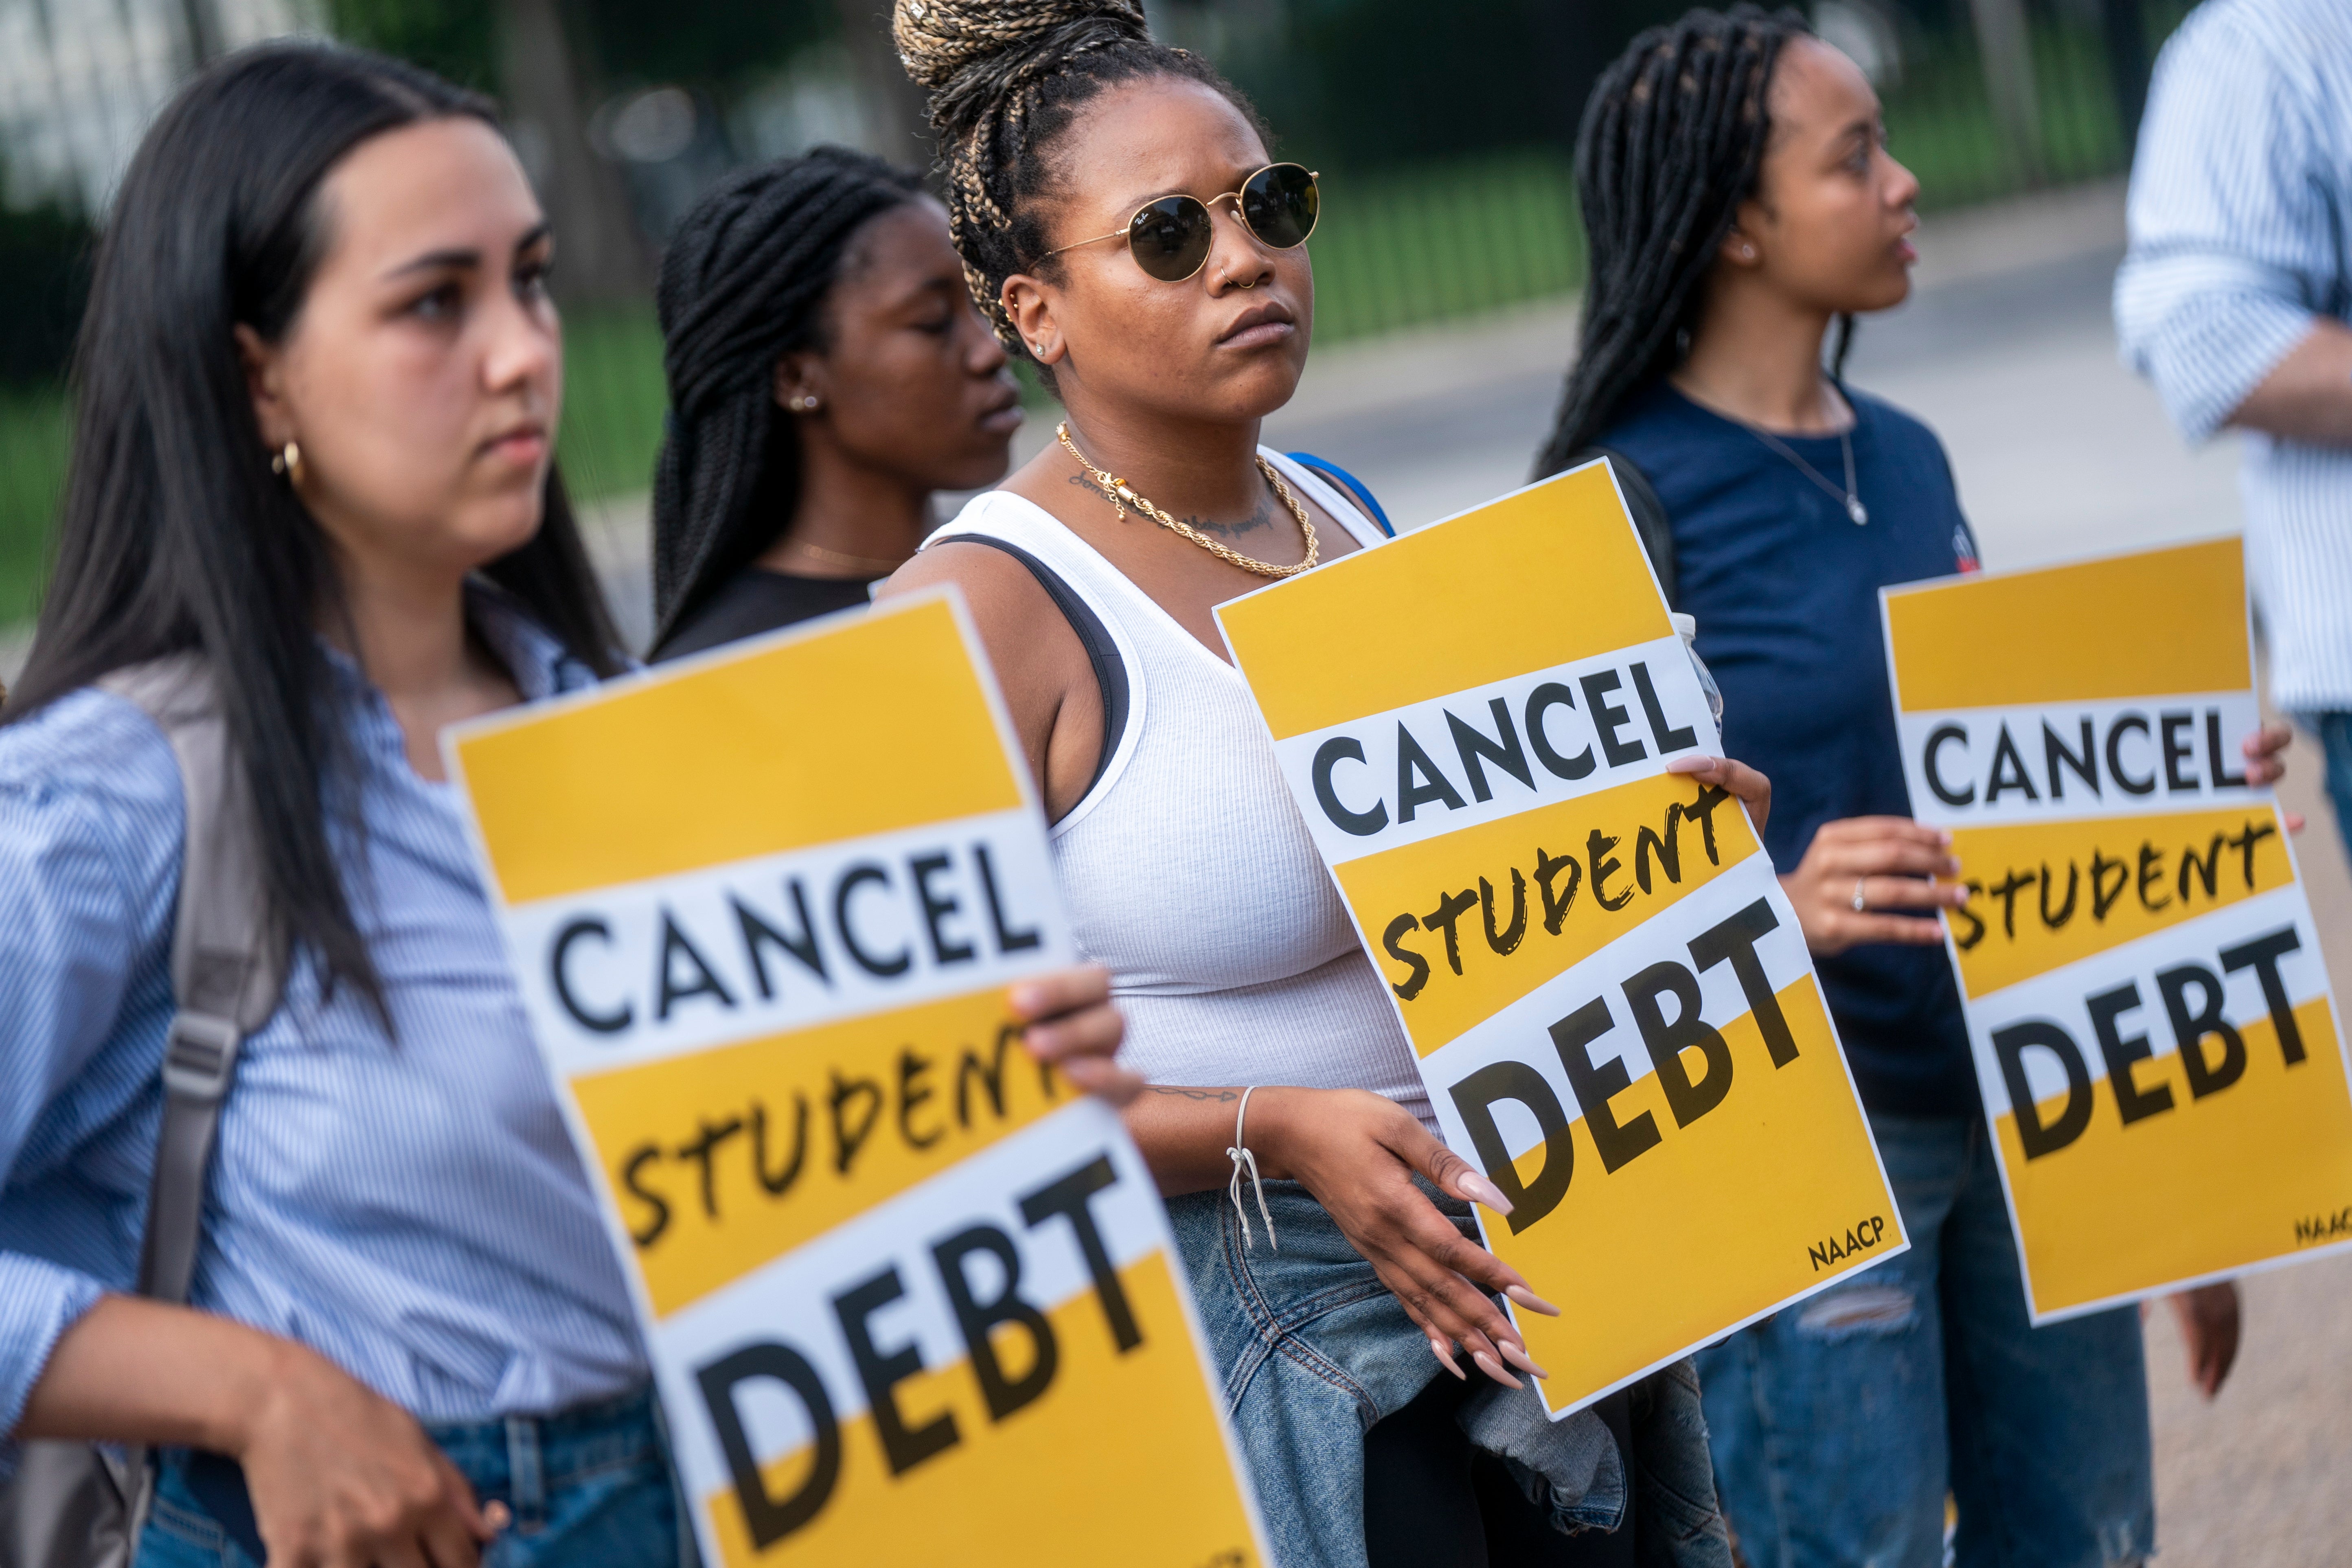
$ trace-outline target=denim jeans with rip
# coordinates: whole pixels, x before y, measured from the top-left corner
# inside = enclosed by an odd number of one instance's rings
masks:
[[[1872,1116],[1872,1122],[1912,1248],[1698,1354],[1719,1495],[1750,1568],[1937,1568],[1943,1561],[1946,1492],[1958,1505],[1957,1568],[2116,1568],[2143,1562],[2155,1549],[2151,1449],[2139,1315],[2128,1306],[2034,1329],[2030,1323],[2013,1237],[1988,1137],[1981,1121]]]

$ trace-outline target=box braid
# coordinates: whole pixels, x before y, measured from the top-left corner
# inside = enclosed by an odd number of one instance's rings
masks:
[[[654,479],[653,532],[656,648],[717,589],[774,542],[788,523],[800,487],[799,436],[774,405],[774,370],[782,354],[824,344],[824,306],[858,228],[922,194],[919,176],[862,153],[824,146],[805,155],[749,168],[721,182],[681,220],[665,252],[656,293],[671,410]]]
[[[1742,3],[1724,13],[1693,9],[1675,24],[1648,29],[1603,73],[1586,106],[1576,148],[1576,174],[1589,244],[1590,273],[1578,357],[1569,374],[1556,424],[1536,463],[1538,479],[1559,471],[1590,446],[1629,397],[1670,370],[1687,345],[1702,298],[1699,289],[1742,203],[1753,195],[1769,131],[1768,95],[1773,65],[1786,41],[1811,31],[1793,8],[1770,13]]]
[[[1139,0],[896,0],[893,28],[901,60],[913,81],[929,90],[929,112],[938,136],[953,239],[973,299],[1010,353],[1025,356],[1027,349],[1001,304],[1002,285],[1015,273],[1040,274],[1047,245],[1042,207],[1056,190],[1051,149],[1086,103],[1112,84],[1152,75],[1200,82],[1229,100],[1265,138],[1265,127],[1247,100],[1202,58],[1151,40]],[[1051,371],[1039,370],[1050,388]]]

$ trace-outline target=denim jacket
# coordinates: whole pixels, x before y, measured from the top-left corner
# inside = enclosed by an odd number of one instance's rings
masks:
[[[1245,1245],[1240,1219],[1221,1191],[1177,1197],[1168,1206],[1203,1327],[1222,1373],[1228,1415],[1249,1463],[1277,1568],[1365,1568],[1362,1500],[1365,1431],[1411,1402],[1439,1371],[1423,1333],[1319,1204],[1297,1183],[1266,1181],[1263,1192],[1280,1246]],[[1629,1482],[1641,1568],[1731,1568],[1730,1543],[1715,1492],[1696,1374],[1685,1360],[1645,1380],[1633,1390],[1631,1455],[1621,1455],[1610,1430],[1591,1410],[1551,1423],[1532,1391],[1493,1388],[1464,1407],[1462,1425],[1473,1442],[1499,1455],[1531,1499],[1549,1504],[1556,1528],[1615,1530],[1625,1516]],[[1423,1186],[1464,1232],[1475,1235],[1467,1207]]]

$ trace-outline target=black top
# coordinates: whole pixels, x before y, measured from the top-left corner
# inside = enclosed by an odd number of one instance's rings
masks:
[[[655,663],[691,655],[843,609],[868,605],[871,584],[880,578],[824,578],[792,575],[754,566],[745,568],[720,586],[700,608],[685,620],[654,656]]]
[[[1632,402],[1601,440],[1642,467],[1669,514],[1679,579],[1677,607],[1696,616],[1696,646],[1725,694],[1724,747],[1770,776],[1775,795],[1765,842],[1778,868],[1793,869],[1823,822],[1864,815],[1911,816],[1889,689],[1878,601],[1879,587],[1976,569],[1977,554],[1941,446],[1927,426],[1881,401],[1853,392],[1854,476],[1869,521],[1856,527],[1843,504],[1753,434],[1661,384]],[[1873,944],[1815,962],[1864,1103],[1876,1112],[1967,1116],[1977,1103],[1965,1024],[1949,961],[1941,946]],[[1838,437],[1783,437],[1830,484],[1843,488],[1843,453]]]

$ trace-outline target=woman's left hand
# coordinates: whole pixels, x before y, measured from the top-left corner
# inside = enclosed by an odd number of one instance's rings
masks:
[[[1056,971],[1017,983],[1010,988],[1010,1000],[1016,1016],[1028,1026],[1022,1034],[1025,1046],[1039,1060],[1053,1064],[1077,1088],[1122,1107],[1139,1092],[1143,1079],[1118,1067],[1114,1058],[1125,1033],[1123,1017],[1110,999],[1110,972],[1098,964]]]
[[[1687,752],[1667,761],[1665,773],[1691,776],[1702,784],[1723,788],[1744,804],[1759,836],[1764,831],[1770,810],[1771,786],[1767,775],[1736,760]]]
[[[2272,784],[2284,776],[2286,771],[2284,753],[2293,742],[2293,729],[2284,721],[2267,721],[2243,742],[2241,749],[2246,760],[2245,777],[2249,784]],[[2299,813],[2283,812],[2285,824],[2290,832],[2301,832],[2305,819]]]
[[[2226,1281],[2176,1293],[2166,1299],[2176,1316],[2187,1350],[2190,1379],[2209,1402],[2215,1398],[2231,1370],[2241,1343],[2242,1305],[2238,1284]]]

